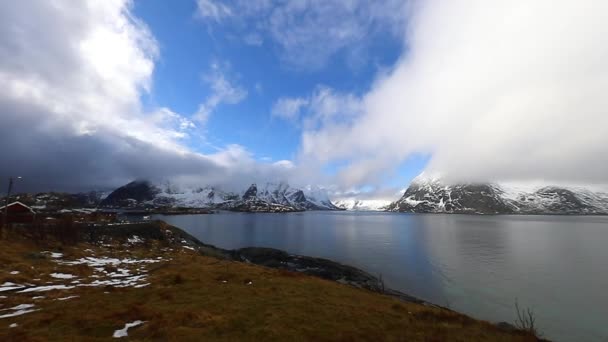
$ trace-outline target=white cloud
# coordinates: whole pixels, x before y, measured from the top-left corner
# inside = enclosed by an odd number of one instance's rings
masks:
[[[12,147],[3,152],[0,179],[16,173],[24,177],[17,190],[85,190],[97,187],[114,187],[136,178],[190,178],[203,184],[228,183],[235,179],[243,183],[286,175],[285,167],[255,161],[249,151],[237,145],[230,145],[209,156],[194,152],[187,146],[191,139],[199,134],[196,125],[189,119],[165,107],[144,109],[140,97],[153,89],[152,78],[156,60],[160,53],[158,44],[146,26],[131,13],[131,1],[123,0],[62,2],[39,0],[18,2],[0,2],[0,82],[3,90],[0,94],[0,145]],[[204,102],[209,110],[222,103],[237,103],[247,94],[235,86],[218,71],[207,77],[213,94]],[[36,24],[32,24],[32,14],[36,13]]]
[[[289,120],[294,120],[299,118],[301,111],[303,107],[308,106],[310,100],[302,98],[279,98],[275,103],[271,111],[272,116],[281,118]]]
[[[199,1],[198,12],[203,8],[212,13],[201,17],[214,19],[213,23],[220,23],[220,19],[229,17],[231,21],[226,20],[224,28],[236,30],[241,33],[246,31],[245,42],[254,45],[261,44],[262,35],[267,36],[281,48],[281,57],[290,66],[306,69],[318,69],[324,66],[331,57],[340,51],[347,49],[356,49],[362,52],[377,34],[388,34],[396,36],[404,30],[405,25],[404,14],[407,10],[409,1],[399,0],[378,0],[373,2],[362,0],[340,0],[336,1],[316,0],[296,1],[266,0],[262,1],[236,0],[222,2],[206,0]],[[361,53],[349,57],[355,66],[365,54]],[[215,15],[216,12],[225,12],[225,15]]]
[[[216,63],[213,63],[209,74],[203,77],[204,81],[208,84],[211,90],[211,94],[200,104],[197,112],[194,116],[194,119],[203,124],[207,121],[212,112],[221,104],[235,104],[240,102],[247,97],[248,93],[243,87],[235,84],[227,79],[226,73],[220,65]]]
[[[310,129],[320,126],[326,126],[336,122],[345,123],[357,117],[361,110],[361,106],[360,99],[351,94],[339,93],[326,86],[318,85],[309,97],[289,97],[279,98],[272,107],[271,114],[276,117],[292,121],[296,121],[302,119],[303,127]]]
[[[585,182],[608,183],[608,117],[605,113],[608,103],[605,91],[608,86],[608,45],[604,43],[608,33],[608,24],[604,14],[608,12],[608,3],[604,1],[556,1],[552,0],[495,2],[466,0],[456,1],[429,0],[417,4],[404,40],[409,48],[391,72],[378,78],[370,92],[361,97],[362,114],[347,123],[334,122],[305,130],[302,139],[302,160],[308,163],[348,160],[338,177],[345,186],[379,181],[383,175],[414,153],[432,154],[429,170],[439,172],[456,180],[545,180],[555,182]]]
[[[218,22],[225,18],[233,15],[231,8],[226,5],[220,1],[210,0],[197,0],[197,14],[201,17],[206,19],[208,18]]]

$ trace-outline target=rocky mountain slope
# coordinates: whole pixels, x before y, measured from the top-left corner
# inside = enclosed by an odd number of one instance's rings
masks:
[[[388,206],[388,211],[393,211],[417,213],[464,213],[487,214],[608,214],[608,192],[594,191],[579,187],[535,186],[521,186],[506,184],[464,184],[448,185],[438,178],[425,177],[421,175],[414,180],[401,198]]]
[[[326,192],[322,189],[310,187],[303,189],[292,188],[286,183],[268,183],[259,188],[255,183],[241,193],[224,191],[216,187],[187,187],[168,182],[154,184],[148,181],[135,181],[117,189],[105,198],[100,204],[105,207],[136,208],[157,207],[212,208],[239,211],[277,211],[281,212],[311,210],[334,210],[338,209],[329,199]]]
[[[391,201],[387,200],[358,199],[354,198],[348,198],[335,201],[334,204],[341,209],[351,211],[384,211],[391,203]]]

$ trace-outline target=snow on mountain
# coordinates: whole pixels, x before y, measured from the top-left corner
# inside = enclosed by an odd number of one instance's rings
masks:
[[[400,199],[389,206],[388,210],[393,211],[427,213],[469,213],[492,214],[608,214],[608,193],[583,187],[559,186],[554,186],[543,184],[496,184],[492,183],[447,185],[438,177],[430,177],[423,174],[415,178]]]
[[[389,200],[379,200],[348,198],[335,201],[335,205],[340,208],[345,210],[352,211],[384,211],[392,202]]]
[[[160,190],[160,192],[156,194],[156,198],[166,198],[173,202],[173,206],[186,208],[193,207],[195,208],[208,207],[230,201],[238,198],[237,194],[229,192],[225,192],[216,188],[207,186],[203,187],[185,187],[166,181],[157,186]]]
[[[334,210],[339,209],[330,199],[328,193],[326,189],[315,186],[308,186],[304,188],[303,193],[309,204],[313,207],[321,208],[330,210]]]
[[[256,183],[240,193],[228,192],[215,187],[205,186],[201,187],[180,185],[167,181],[156,184],[145,181],[135,181],[117,189],[102,202],[102,206],[119,207],[140,207],[144,206],[157,207],[211,208],[230,209],[239,208],[244,212],[249,206],[259,212],[266,203],[268,208],[273,208],[280,211],[317,210],[333,210],[338,209],[329,199],[326,192],[322,189],[309,187],[304,190],[290,187],[286,182],[274,183],[267,183],[259,187]],[[271,207],[267,204],[277,205]]]

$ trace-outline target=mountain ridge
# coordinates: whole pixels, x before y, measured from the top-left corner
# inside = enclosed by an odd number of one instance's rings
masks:
[[[272,183],[266,183],[259,187],[256,183],[252,184],[245,190],[240,193],[225,191],[217,187],[210,186],[196,187],[180,185],[166,181],[156,184],[146,180],[136,180],[116,189],[101,202],[102,207],[138,208],[149,207],[171,207],[224,209],[238,211],[278,211],[282,212],[312,210],[340,210],[331,201],[323,188],[309,187],[302,189],[290,187],[286,182]]]
[[[448,184],[438,177],[426,177],[422,175],[414,179],[401,198],[388,206],[387,211],[418,213],[451,213],[474,214],[543,214],[598,215],[608,214],[608,193],[594,191],[581,187],[569,187],[549,185],[540,185],[523,188],[507,184],[491,183],[474,183]]]

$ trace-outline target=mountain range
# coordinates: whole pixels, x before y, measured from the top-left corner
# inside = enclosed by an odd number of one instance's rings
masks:
[[[401,198],[393,202],[373,199],[343,198],[331,201],[325,189],[312,186],[301,188],[292,187],[285,182],[267,183],[260,186],[253,184],[240,191],[228,191],[212,186],[186,186],[168,181],[155,183],[145,180],[133,181],[110,192],[92,192],[75,194],[55,193],[23,194],[15,195],[14,200],[19,200],[40,211],[49,211],[78,208],[164,209],[171,208],[200,208],[252,212],[289,212],[311,210],[383,211],[415,213],[494,214],[537,214],[608,215],[608,191],[594,190],[585,187],[541,185],[523,185],[488,183],[449,183],[438,177],[429,177],[423,174],[414,179]]]
[[[506,184],[484,183],[447,184],[440,178],[426,177],[424,174],[415,178],[400,199],[392,203],[387,207],[387,211],[417,213],[450,213],[475,214],[608,214],[608,192],[594,191],[581,187],[563,187],[543,185],[529,186]]]
[[[336,206],[341,209],[351,211],[383,211],[392,203],[390,200],[372,199],[366,199],[348,198],[332,201]]]
[[[254,183],[242,192],[229,192],[216,187],[207,186],[199,187],[184,186],[169,182],[155,184],[148,181],[134,181],[113,191],[101,203],[101,207],[130,208],[172,207],[193,208],[206,208],[223,209],[237,211],[266,212],[264,211],[279,212],[314,210],[336,210],[340,209],[333,204],[324,189],[309,187],[303,189],[293,188],[284,182],[276,183],[267,183],[260,187]]]

